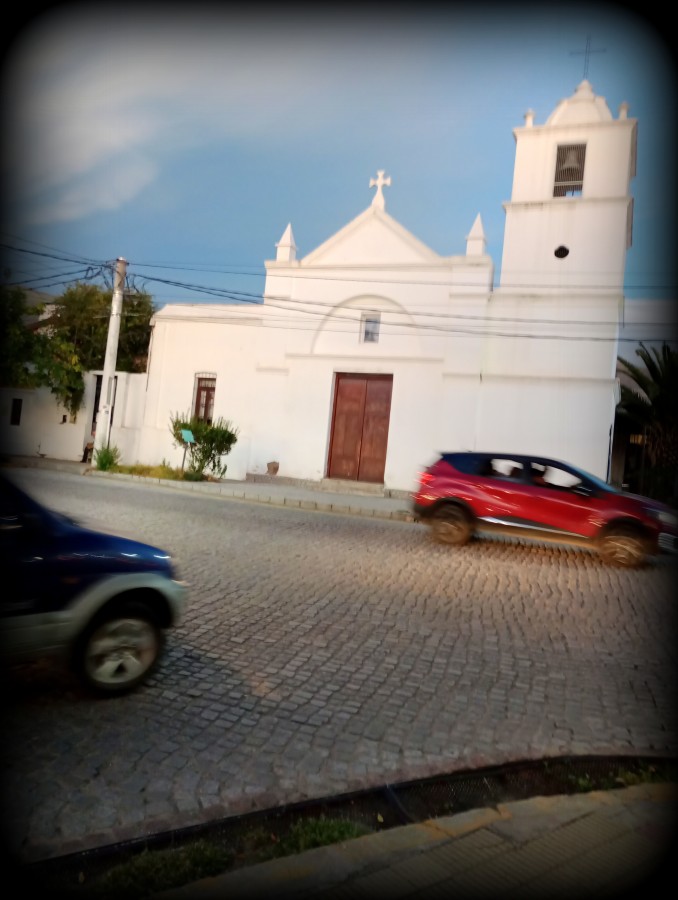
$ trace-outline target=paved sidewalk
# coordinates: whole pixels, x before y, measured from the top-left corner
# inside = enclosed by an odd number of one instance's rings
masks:
[[[41,457],[11,457],[6,460],[7,465],[23,468],[42,468],[110,479],[122,479],[161,485],[169,489],[185,491],[287,507],[393,519],[404,521],[413,521],[408,497],[405,492],[398,492],[398,496],[392,496],[379,486],[360,484],[356,482],[335,481],[310,482],[263,475],[242,481],[226,480],[219,482],[201,482],[173,481],[99,471],[89,464]]]
[[[634,896],[643,887],[657,899],[673,893],[669,858],[675,843],[677,785],[648,784],[606,792],[535,798],[410,825],[231,872],[156,895],[157,900],[216,900],[220,898],[308,898],[321,896],[330,900],[381,898],[444,900],[451,898],[585,898]]]

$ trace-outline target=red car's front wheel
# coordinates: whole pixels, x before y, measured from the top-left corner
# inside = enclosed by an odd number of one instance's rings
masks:
[[[468,542],[473,533],[473,524],[468,514],[460,507],[452,505],[447,505],[435,511],[430,521],[431,532],[434,540],[439,543],[458,546],[463,545]]]

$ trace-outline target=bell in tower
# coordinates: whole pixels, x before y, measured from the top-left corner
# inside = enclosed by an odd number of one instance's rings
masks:
[[[563,161],[558,169],[559,181],[566,181],[581,180],[581,166],[577,156],[577,151],[573,148],[569,148]]]
[[[558,146],[557,153],[553,196],[558,197],[581,193],[583,185],[584,164],[586,144],[566,145]]]

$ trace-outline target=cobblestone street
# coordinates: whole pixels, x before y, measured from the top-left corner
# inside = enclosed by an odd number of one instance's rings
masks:
[[[664,558],[641,570],[608,568],[587,551],[482,539],[458,549],[436,546],[420,524],[270,506],[181,492],[163,487],[50,472],[19,472],[16,477],[40,500],[91,525],[149,541],[171,551],[190,586],[190,603],[181,626],[169,635],[165,658],[150,683],[124,699],[92,700],[55,664],[24,665],[9,673],[3,757],[5,824],[10,848],[29,862],[232,814],[413,778],[517,760],[580,754],[675,754],[678,747],[675,696],[675,562]]]

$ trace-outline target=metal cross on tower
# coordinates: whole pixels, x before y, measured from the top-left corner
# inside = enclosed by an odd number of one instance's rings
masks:
[[[584,55],[584,69],[583,78],[587,79],[590,57],[591,53],[600,52],[605,52],[606,48],[602,48],[592,49],[590,36],[587,36],[585,49],[582,51],[571,51],[569,55]]]

